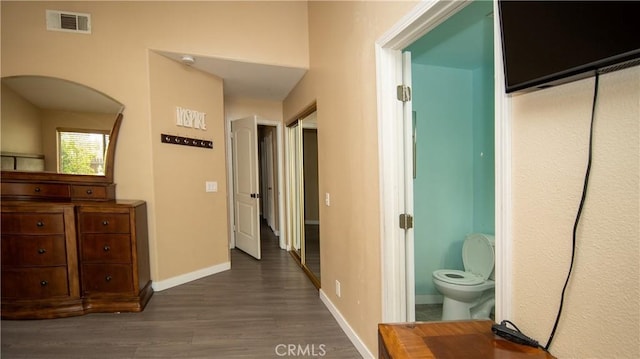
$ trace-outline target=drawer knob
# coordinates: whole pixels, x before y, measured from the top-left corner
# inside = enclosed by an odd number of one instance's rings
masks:
[[[105,281],[108,282],[110,282],[112,280],[112,276],[108,275],[105,277]]]
[[[90,195],[94,194],[93,193],[92,189],[87,189],[86,192],[86,194]]]
[[[42,221],[38,221],[36,224],[37,227],[42,227],[44,226],[44,222]]]
[[[46,249],[42,248],[39,248],[38,251],[39,254],[44,254],[46,253]]]
[[[39,193],[41,191],[40,187],[35,187],[34,191],[37,193]]]
[[[40,283],[41,287],[44,287],[48,285],[48,281],[44,280],[43,279]]]
[[[105,252],[109,252],[110,251],[110,247],[109,245],[105,245],[103,248],[104,253]]]
[[[102,224],[105,226],[109,225],[109,221],[107,220],[103,220]]]

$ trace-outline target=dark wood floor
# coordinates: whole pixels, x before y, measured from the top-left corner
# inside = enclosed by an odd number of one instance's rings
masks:
[[[2,359],[17,358],[113,359],[138,358],[274,358],[291,357],[293,352],[299,357],[353,358],[361,357],[318,297],[318,292],[289,254],[279,249],[277,240],[269,230],[262,234],[262,261],[257,261],[238,250],[231,250],[232,269],[228,271],[154,294],[145,311],[141,313],[96,314],[64,319],[1,322],[1,355]]]

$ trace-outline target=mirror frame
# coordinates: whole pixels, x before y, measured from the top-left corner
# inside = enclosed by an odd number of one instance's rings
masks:
[[[2,181],[47,181],[86,184],[112,184],[114,181],[114,169],[115,151],[121,124],[123,118],[122,111],[118,114],[111,131],[105,158],[105,175],[101,176],[91,175],[68,174],[52,172],[7,171],[1,171]]]

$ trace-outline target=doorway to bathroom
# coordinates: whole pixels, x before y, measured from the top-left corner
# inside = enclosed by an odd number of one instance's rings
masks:
[[[413,171],[412,175],[414,230],[413,252],[415,303],[415,319],[419,321],[438,321],[442,319],[443,296],[433,285],[432,272],[441,269],[465,270],[462,253],[464,238],[473,232],[493,235],[495,231],[494,88],[493,3],[485,1],[474,1],[403,50],[410,55],[413,157]]]

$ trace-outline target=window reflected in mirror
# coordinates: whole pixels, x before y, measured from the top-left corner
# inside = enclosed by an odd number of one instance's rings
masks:
[[[105,155],[109,140],[109,132],[97,130],[65,129],[58,129],[58,172],[68,174],[101,175],[105,175]]]

